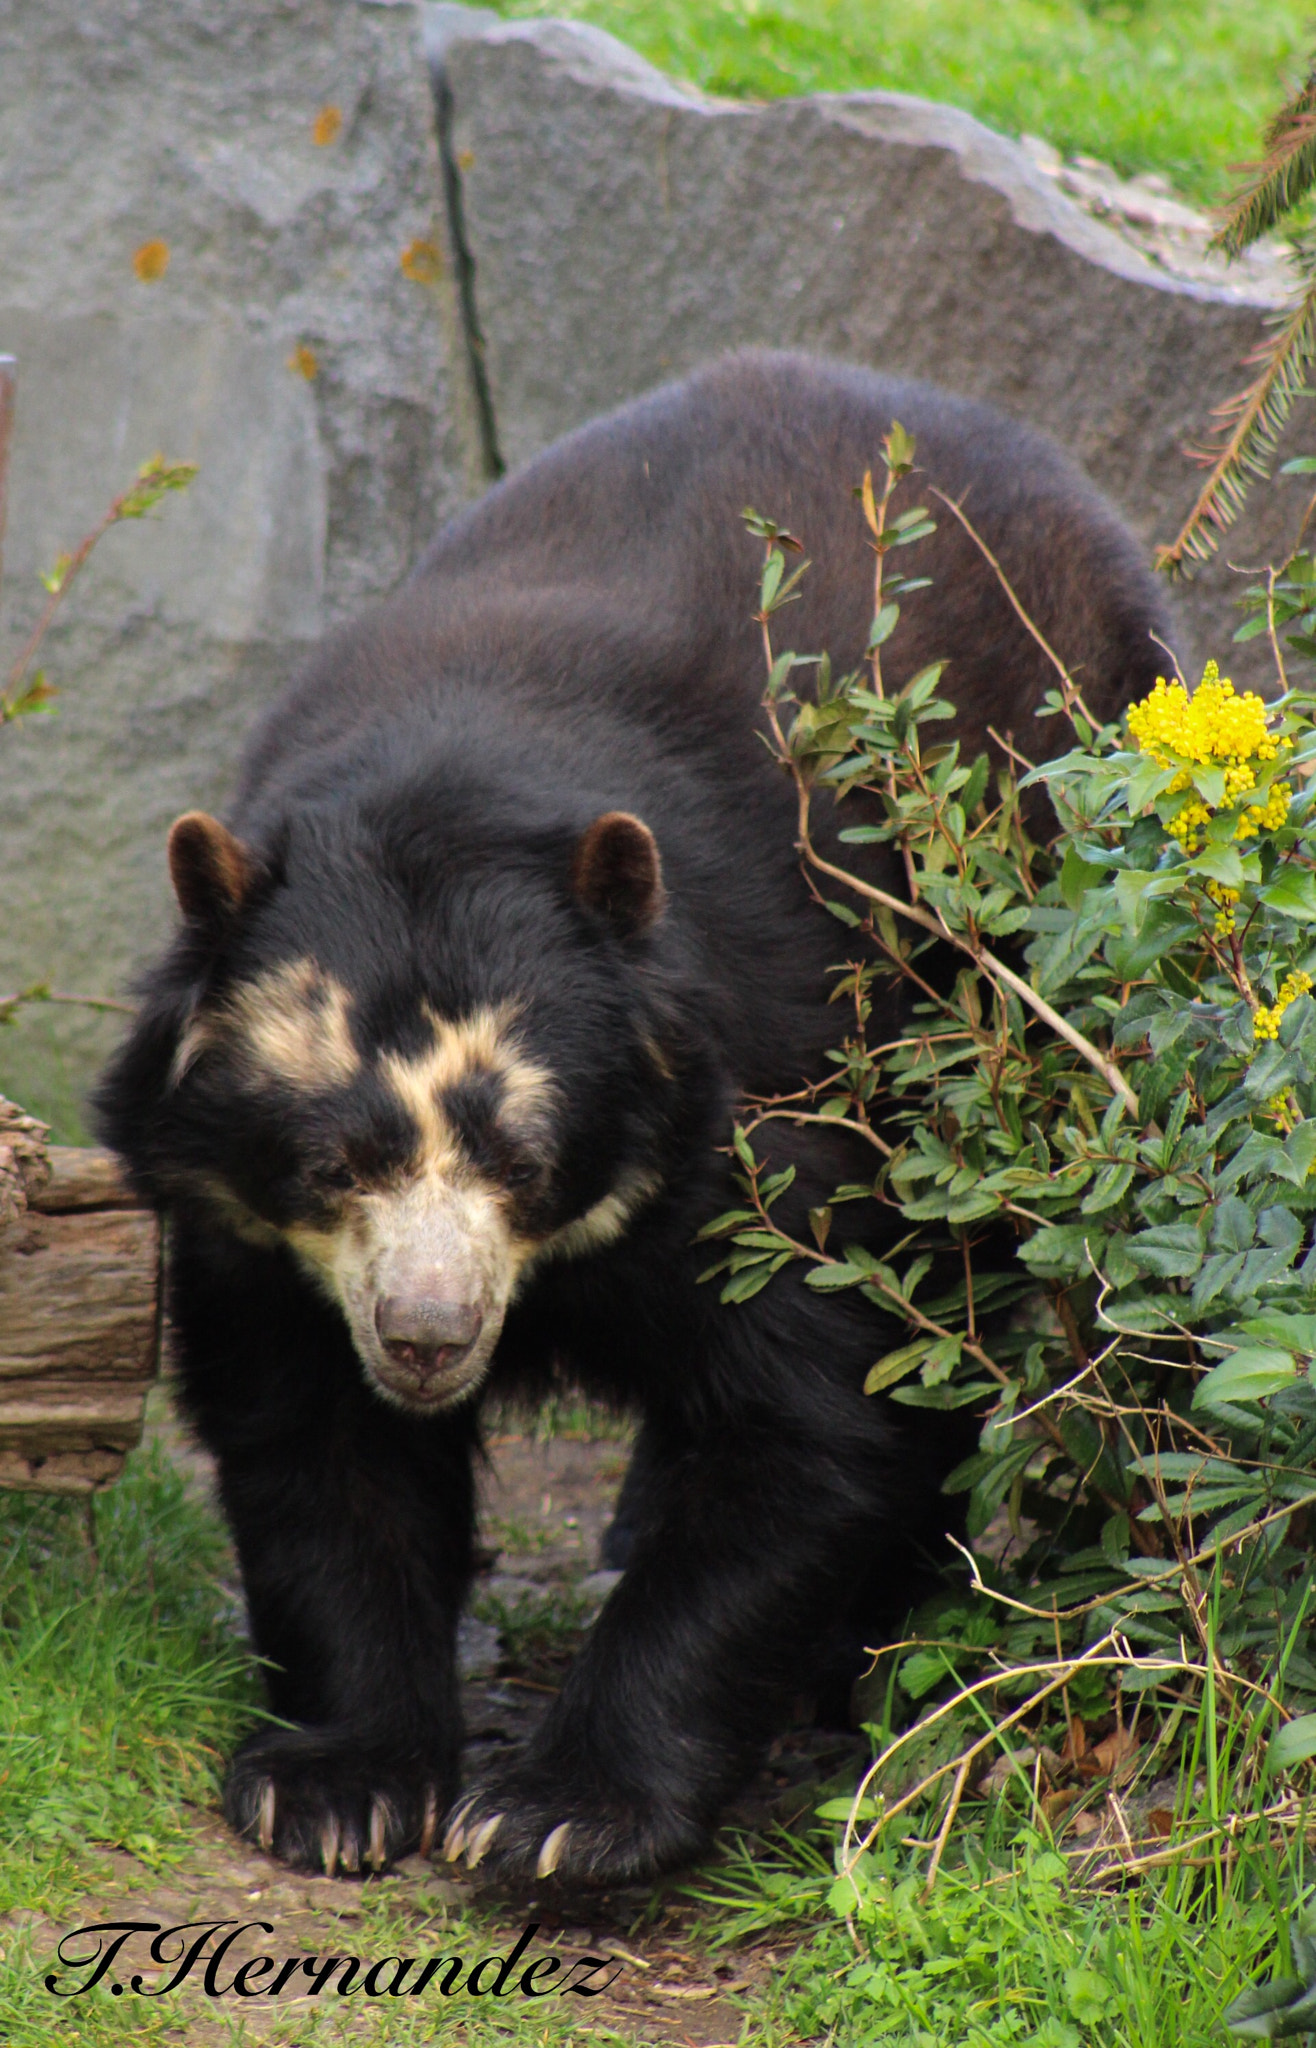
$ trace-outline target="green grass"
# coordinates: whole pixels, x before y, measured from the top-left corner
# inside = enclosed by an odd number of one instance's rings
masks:
[[[1229,186],[1229,166],[1256,154],[1262,125],[1301,73],[1304,57],[1316,41],[1316,8],[1305,0],[1059,0],[770,0],[494,0],[505,15],[567,17],[592,22],[628,42],[661,68],[714,93],[745,99],[882,87],[954,103],[1008,134],[1037,133],[1065,152],[1094,154],[1128,174],[1159,170],[1198,203],[1214,203]]]
[[[985,1848],[980,1823],[964,1825],[956,1849],[959,1865],[942,1871],[930,1899],[923,1896],[923,1862],[898,1845],[865,1856],[858,1872],[858,1895],[834,1879],[830,1859],[809,1844],[784,1845],[770,1861],[748,1855],[721,1880],[698,1888],[703,1899],[721,1899],[727,1934],[739,1938],[774,1930],[800,1943],[773,1986],[763,2022],[833,2048],[950,2048],[1219,2048],[1228,2039],[1220,2015],[1247,1982],[1288,1966],[1280,1926],[1303,1887],[1297,1858],[1258,1837],[1237,1861],[1152,1873],[1122,1889],[1086,1892],[1073,1882],[1071,1867],[1042,1834],[1025,1827]]]
[[[213,1816],[224,1758],[259,1708],[259,1676],[235,1630],[225,1532],[156,1445],[130,1456],[123,1479],[96,1502],[94,1556],[81,1502],[0,1493],[0,2043],[5,2048],[122,2048],[122,2044],[279,2044],[299,2048],[379,2041],[406,2047],[442,2040],[474,2048],[563,2048],[580,2037],[637,2048],[642,2036],[615,2034],[581,1998],[364,2004],[360,1999],[284,2011],[191,1999],[113,1998],[106,1983],[76,2000],[58,2000],[44,1988],[53,1925],[63,1930],[99,1916],[86,1902],[110,1898],[104,1917],[122,1917],[124,1890],[148,1903],[157,1884],[203,1900],[210,1870],[198,1823]],[[363,1956],[502,1953],[516,1908],[506,1907],[499,1927],[451,1903],[437,1879],[432,1887],[344,1886],[344,1902],[355,1908],[345,1948]],[[555,1647],[568,1622],[556,1607],[550,1619],[527,1618],[531,1649]]]
[[[259,1698],[251,1660],[232,1632],[231,1609],[218,1575],[227,1554],[223,1534],[157,1448],[134,1455],[123,1482],[96,1502],[97,1561],[91,1554],[83,1508],[78,1502],[0,1493],[0,1913],[21,1905],[59,1917],[79,1888],[78,1858],[88,1843],[127,1849],[148,1868],[162,1869],[184,1858],[194,1834],[189,1808],[215,1797],[219,1759]]]
[[[931,1901],[921,1899],[923,1860],[898,1844],[873,1852],[860,1868],[857,1896],[835,1881],[827,1838],[752,1857],[693,1882],[707,1903],[702,1936],[772,1938],[783,1962],[746,2023],[756,2045],[815,2039],[839,2048],[1202,2048],[1225,2041],[1219,2014],[1252,1976],[1269,1976],[1279,1928],[1307,1882],[1300,1858],[1251,1823],[1238,1853],[1151,1875],[1121,1891],[1083,1892],[1027,1809],[1003,1799],[993,1808],[967,1807]],[[34,1909],[65,1927],[76,1904],[96,1894],[107,1848],[127,1851],[139,1891],[160,1880],[195,1889],[198,1810],[213,1807],[221,1759],[250,1717],[259,1693],[249,1659],[233,1632],[223,1532],[156,1448],[132,1457],[123,1481],[98,1502],[94,1561],[79,1504],[0,1495],[0,1915]],[[214,2039],[315,2047],[349,2039],[409,2044],[449,2038],[480,2048],[562,2048],[588,2025],[597,2041],[621,2041],[588,2012],[547,2000],[541,2006],[337,2008],[239,2015],[228,2001],[213,2012]],[[48,1938],[0,1930],[0,2041],[8,2048],[45,2048],[54,2038],[92,2048],[198,2039],[178,2001],[112,2000],[105,1988],[57,2011],[41,1983]],[[490,1952],[491,1927],[445,1900],[437,1883],[431,1901],[368,1885],[355,1889],[350,1949],[363,1955]],[[1191,1833],[1232,1810],[1245,1748],[1265,1738],[1254,1725],[1186,1756],[1181,1824]]]

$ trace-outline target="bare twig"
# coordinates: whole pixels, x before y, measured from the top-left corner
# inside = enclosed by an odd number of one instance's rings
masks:
[[[27,989],[8,995],[0,995],[0,1025],[10,1022],[18,1010],[28,1004],[51,1002],[132,1015],[136,1015],[136,1005],[114,998],[91,996],[52,990],[40,983]]]
[[[969,520],[959,503],[932,486],[932,494],[940,499],[956,518],[992,568],[1009,602],[1021,622],[1056,670],[1066,708],[1072,714],[1076,710],[1096,732],[1101,730],[1103,721],[1095,717],[1087,707],[1069,670],[1043,634],[1019,599],[994,553]]]
[[[0,698],[0,725],[15,717],[27,672],[57,612],[97,544],[110,528],[125,520],[143,517],[165,493],[185,488],[196,474],[196,464],[168,464],[158,455],[142,466],[132,484],[114,499],[106,512],[69,557],[62,557],[48,581],[48,598],[36,623],[9,671],[5,693]]]
[[[801,849],[814,868],[846,884],[856,893],[952,943],[975,962],[985,974],[1011,990],[1095,1069],[1135,1117],[1139,1112],[1138,1098],[1118,1069],[1095,1046],[1072,1026],[1024,980],[983,946],[954,933],[942,920],[822,859],[808,839],[807,809],[802,825]]]

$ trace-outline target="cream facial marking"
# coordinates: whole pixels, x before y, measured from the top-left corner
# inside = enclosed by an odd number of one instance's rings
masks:
[[[521,1054],[512,1033],[517,1011],[513,1004],[493,1006],[483,1006],[461,1020],[446,1021],[429,1012],[433,1041],[422,1053],[405,1058],[392,1053],[380,1060],[380,1072],[420,1130],[422,1170],[452,1171],[466,1164],[457,1138],[443,1113],[443,1093],[469,1078],[494,1077],[501,1083],[500,1122],[531,1132],[544,1126],[554,1107],[553,1075]]]
[[[551,1259],[581,1257],[619,1240],[638,1210],[660,1190],[661,1182],[658,1176],[638,1168],[628,1168],[622,1174],[616,1186],[583,1215],[572,1220],[534,1246],[521,1269],[520,1278],[532,1267]]]
[[[183,1032],[171,1069],[171,1085],[176,1086],[203,1051],[220,1046],[232,1048],[255,1075],[313,1093],[350,1084],[360,1073],[361,1061],[353,1043],[349,1024],[350,1000],[347,990],[308,956],[270,970],[237,988],[216,1008],[196,1013]]]
[[[495,1077],[500,1085],[498,1120],[525,1138],[545,1133],[555,1097],[552,1076],[522,1053],[513,1034],[514,1008],[500,1005],[451,1021],[430,1014],[431,1043],[415,1055],[384,1054],[377,1072],[416,1126],[417,1144],[410,1166],[388,1186],[353,1194],[331,1227],[293,1225],[287,1240],[340,1307],[349,1325],[356,1350],[380,1393],[396,1405],[422,1413],[447,1408],[475,1389],[487,1371],[519,1273],[537,1246],[515,1229],[506,1190],[471,1161],[444,1112],[443,1094],[465,1080]]]

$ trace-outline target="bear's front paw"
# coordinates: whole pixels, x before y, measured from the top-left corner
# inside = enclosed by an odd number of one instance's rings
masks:
[[[521,1781],[511,1776],[493,1782],[459,1802],[449,1817],[443,1844],[444,1857],[502,1880],[555,1880],[594,1886],[649,1881],[662,1872],[695,1859],[708,1846],[709,1829],[675,1809],[642,1797],[554,1794],[548,1785]]]
[[[377,1872],[415,1848],[428,1855],[445,1801],[444,1772],[428,1770],[414,1758],[399,1759],[343,1736],[312,1730],[271,1730],[250,1738],[236,1754],[224,1787],[224,1812],[232,1828],[291,1866],[324,1874]]]

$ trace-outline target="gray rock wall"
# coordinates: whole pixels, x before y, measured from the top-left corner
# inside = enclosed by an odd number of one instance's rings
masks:
[[[222,803],[242,732],[326,626],[393,586],[464,491],[459,428],[443,357],[441,288],[434,279],[441,188],[417,8],[355,0],[14,0],[0,9],[0,348],[20,361],[0,640],[11,655],[44,596],[37,574],[80,537],[154,450],[201,464],[197,483],[153,519],[108,534],[44,650],[59,713],[0,731],[0,994],[47,976],[65,990],[117,993],[169,926],[163,834],[180,808]],[[77,1011],[37,1009],[0,1036],[2,1085],[75,1134],[81,1090],[118,1026]],[[164,275],[144,282],[133,258],[151,243],[167,245]],[[337,108],[337,133],[317,144],[316,116]]]
[[[1181,449],[1204,436],[1209,410],[1245,381],[1240,365],[1286,285],[1272,263],[1233,269],[1186,259],[1179,275],[1069,198],[1030,153],[956,110],[881,91],[751,106],[711,101],[673,83],[612,38],[585,26],[542,22],[502,24],[450,42],[446,58],[465,225],[499,449],[513,468],[564,430],[726,348],[747,343],[806,348],[932,380],[995,403],[1054,434],[1112,495],[1149,545],[1173,538],[1201,480]],[[1195,582],[1184,603],[1191,641],[1228,659],[1239,678],[1264,669],[1261,649],[1229,651],[1235,583],[1221,563]],[[1243,562],[1266,560],[1283,542],[1302,480],[1275,494],[1260,489],[1225,552]]]
[[[503,464],[515,467],[568,428],[732,345],[805,347],[932,378],[1046,426],[1088,466],[1151,544],[1174,533],[1197,483],[1180,450],[1232,388],[1284,284],[1272,263],[1228,273],[1202,258],[1200,234],[1143,193],[1137,234],[1117,233],[1118,182],[1085,174],[1097,197],[1083,210],[1084,178],[948,109],[881,92],[744,107],[680,88],[605,34],[559,23],[502,24],[482,10],[389,0],[0,0],[0,350],[19,357],[19,398],[0,618],[0,651],[13,651],[44,597],[37,574],[83,534],[151,452],[200,462],[199,481],[154,521],[109,534],[45,650],[60,715],[0,731],[0,995],[42,977],[65,989],[119,995],[170,924],[163,834],[181,808],[222,805],[243,732],[324,629],[395,585],[441,519]],[[82,1093],[122,1020],[40,1008],[0,1035],[0,1088],[78,1136]],[[1231,581],[1219,565],[1190,590],[1184,627],[1201,653],[1229,649]],[[1226,552],[1261,561],[1281,545],[1288,493],[1258,492]],[[169,252],[163,275],[144,281],[133,260],[155,242]],[[322,110],[337,109],[337,131],[316,142]]]

